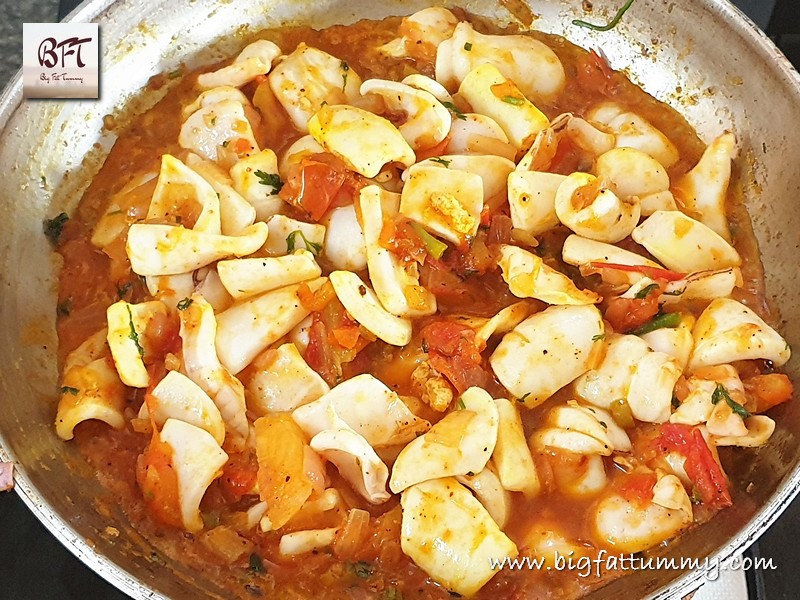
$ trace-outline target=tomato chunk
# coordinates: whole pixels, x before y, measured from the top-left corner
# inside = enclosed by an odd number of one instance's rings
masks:
[[[444,320],[431,323],[422,330],[422,336],[423,342],[427,349],[431,366],[447,378],[460,393],[473,386],[485,386],[488,380],[488,374],[481,366],[482,358],[475,342],[475,333],[470,327],[451,321]]]
[[[651,293],[643,299],[615,298],[610,301],[605,313],[605,318],[612,326],[616,332],[626,333],[639,327],[654,317],[659,312],[658,294]]]
[[[327,153],[322,153],[303,158],[290,172],[279,194],[283,200],[305,211],[315,221],[319,221],[329,208],[351,204],[364,184],[362,178],[348,169],[341,160]]]
[[[659,444],[663,451],[675,451],[681,454],[686,458],[684,468],[702,502],[716,509],[721,509],[731,506],[732,502],[724,472],[713,456],[699,428],[681,424],[666,423],[661,426]]]
[[[177,474],[172,463],[173,455],[172,448],[161,440],[155,429],[150,443],[143,454],[138,459],[136,476],[138,485],[142,491],[145,504],[150,513],[161,522],[176,527],[182,527],[182,522],[179,495]]]
[[[760,413],[766,412],[773,407],[790,400],[793,394],[793,385],[790,379],[785,374],[774,373],[770,374],[757,375],[744,380],[743,383],[747,394],[756,399],[756,408],[755,412]]]

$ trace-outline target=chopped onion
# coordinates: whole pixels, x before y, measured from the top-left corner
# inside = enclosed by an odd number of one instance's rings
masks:
[[[345,560],[354,558],[359,550],[363,548],[367,541],[370,533],[369,527],[370,519],[370,514],[365,510],[354,508],[349,511],[346,523],[337,533],[333,546],[334,554],[340,559]]]
[[[217,556],[229,564],[234,562],[244,555],[252,552],[254,545],[251,541],[239,535],[235,530],[228,526],[224,525],[220,525],[202,534],[201,541],[205,547]]]

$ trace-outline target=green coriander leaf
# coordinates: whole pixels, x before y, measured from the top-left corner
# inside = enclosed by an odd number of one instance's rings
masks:
[[[678,327],[681,321],[681,317],[680,313],[675,312],[673,313],[664,313],[656,316],[652,319],[629,333],[635,335],[642,335],[663,328],[674,328]]]
[[[594,30],[595,31],[604,32],[613,29],[620,21],[624,15],[630,8],[632,5],[634,0],[628,0],[619,10],[611,21],[605,25],[598,25],[582,20],[573,20],[571,24],[578,26]]]
[[[605,334],[600,333],[602,334],[597,334],[592,337],[592,341],[596,341],[603,340],[605,336]]]
[[[322,250],[322,245],[311,241],[306,238],[302,231],[298,229],[290,233],[286,238],[287,250],[288,253],[292,253],[297,247],[297,236],[300,236],[307,250],[315,256],[319,256]]]
[[[341,68],[343,72],[342,76],[343,82],[342,90],[346,89],[348,74],[350,68],[347,62],[342,60],[341,64]]]
[[[193,300],[192,299],[187,297],[178,302],[176,306],[178,310],[183,311],[187,309],[193,302]]]
[[[365,561],[359,561],[354,563],[348,563],[348,568],[358,577],[362,579],[367,579],[371,577],[374,573],[375,569],[371,564]]]
[[[741,405],[731,398],[730,394],[722,384],[718,382],[712,395],[712,404],[716,405],[719,402],[724,399],[733,412],[743,419],[746,419],[753,415]]]
[[[67,386],[61,386],[60,390],[62,394],[68,393],[72,395],[78,395],[79,391],[78,389],[73,387]]]
[[[471,51],[473,46],[472,43],[468,42],[466,42],[463,47],[465,51]]]
[[[454,103],[447,101],[442,102],[443,106],[455,114],[456,118],[462,120],[466,120],[466,116]]]
[[[504,96],[500,99],[506,103],[517,106],[524,104],[525,100],[521,98],[514,96]]]
[[[69,217],[64,211],[52,219],[46,219],[44,222],[44,233],[53,246],[58,246],[63,229],[63,228],[69,219]]]
[[[168,76],[169,79],[174,79],[178,78],[182,76],[182,69],[179,68],[169,73]]]
[[[526,399],[531,393],[532,392],[527,392],[521,397],[517,399],[518,402],[523,403]]]
[[[261,185],[270,186],[273,188],[271,195],[277,194],[283,188],[283,183],[278,174],[268,173],[261,170],[254,171],[254,175],[258,178]]]
[[[135,327],[130,306],[126,306],[129,316],[129,323],[130,331],[128,336],[134,343],[141,358],[144,356],[144,350],[140,343],[140,339]]]
[[[640,290],[635,294],[635,299],[646,299],[649,294],[655,290],[659,289],[659,285],[655,283],[651,283],[653,284],[648,285]]]
[[[445,167],[449,167],[451,161],[440,157],[432,157],[434,158],[430,158],[431,162],[435,162],[444,166]]]
[[[467,409],[463,399],[459,397],[458,402],[458,408],[461,410]]]

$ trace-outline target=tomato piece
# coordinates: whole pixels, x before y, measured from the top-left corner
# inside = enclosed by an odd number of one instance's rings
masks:
[[[331,345],[328,340],[328,335],[326,326],[319,318],[319,314],[315,313],[313,322],[309,330],[309,342],[304,354],[304,358],[310,367],[314,370],[332,387],[337,384],[340,378],[340,372],[335,363]]]
[[[641,502],[643,505],[653,500],[653,488],[657,482],[657,477],[655,473],[643,471],[636,471],[619,477],[615,486],[623,497],[630,502]]]
[[[162,313],[157,312],[148,323],[144,335],[147,341],[147,346],[157,358],[161,359],[168,353],[178,354],[182,346],[182,341],[180,337],[180,320],[176,314]]]
[[[252,490],[257,480],[258,464],[255,454],[250,450],[240,453],[231,455],[223,470],[219,483],[223,497],[229,503],[239,502],[241,498]]]
[[[614,297],[608,304],[605,314],[605,318],[612,326],[616,332],[626,333],[639,327],[654,317],[659,311],[658,298],[660,294],[651,293],[643,299]]]
[[[488,381],[488,373],[481,367],[482,359],[475,342],[475,333],[470,327],[451,321],[444,320],[431,323],[422,330],[423,345],[427,347],[428,355],[431,366],[447,378],[460,393],[473,386],[485,386]]]
[[[360,333],[358,326],[354,325],[345,325],[345,326],[334,328],[331,332],[337,343],[344,348],[348,349],[352,349],[356,347],[359,341]]]
[[[654,280],[677,281],[685,278],[686,274],[660,268],[652,267],[644,265],[628,265],[613,263],[595,262],[590,263],[592,268],[599,269],[605,268],[622,271],[640,273]]]
[[[305,282],[300,284],[298,291],[298,297],[302,305],[311,312],[315,312],[320,311],[326,307],[336,296],[335,290],[329,280],[327,281],[318,289],[314,293]]]
[[[362,178],[348,169],[341,160],[328,153],[322,153],[303,158],[289,173],[279,194],[283,200],[304,210],[314,221],[318,221],[329,208],[352,203],[364,183]]]
[[[681,454],[686,458],[684,468],[702,502],[718,510],[732,505],[732,501],[728,488],[726,477],[721,467],[714,458],[699,428],[682,424],[664,423],[660,430],[659,445],[663,451],[675,451]]]
[[[182,527],[177,475],[172,463],[172,448],[161,440],[155,429],[150,443],[138,460],[136,476],[138,484],[143,494],[145,504],[150,513],[161,522],[176,527]]]
[[[396,220],[389,219],[385,220],[379,237],[379,244],[403,260],[408,261],[415,261],[421,264],[425,262],[427,251],[425,244],[421,237],[416,233],[410,223],[405,219],[400,218]]]
[[[793,392],[793,384],[787,375],[776,373],[771,374],[757,375],[744,380],[743,383],[746,393],[756,400],[756,413],[763,413],[774,407],[791,399]]]

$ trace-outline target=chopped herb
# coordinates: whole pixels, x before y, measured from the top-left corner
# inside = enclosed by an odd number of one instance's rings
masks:
[[[461,411],[462,410],[466,409],[466,406],[462,398],[459,398],[458,401],[458,407]]]
[[[347,62],[346,61],[342,61],[341,63],[341,67],[343,71],[342,77],[343,79],[343,90],[344,90],[347,84],[348,73],[350,68]]]
[[[353,563],[348,563],[348,568],[358,577],[362,579],[366,579],[370,578],[373,574],[375,570],[373,566],[369,563],[365,561],[360,561]]]
[[[183,69],[179,68],[169,73],[168,76],[169,79],[174,79],[178,78],[182,76],[182,70]]]
[[[525,100],[519,97],[507,95],[502,97],[501,100],[506,103],[517,106],[524,104]]]
[[[449,167],[451,161],[440,157],[432,157],[434,158],[430,158],[431,162],[435,162],[444,166],[445,167]]]
[[[271,195],[277,194],[283,188],[283,183],[277,173],[267,173],[261,170],[255,170],[254,175],[258,178],[261,185],[270,186],[273,188]]]
[[[221,143],[222,147],[227,148],[230,142],[230,140],[226,140]]]
[[[128,293],[131,289],[134,283],[127,281],[121,285],[117,284],[117,299],[122,300]]]
[[[527,392],[521,397],[517,399],[517,401],[523,403],[526,399],[531,393],[532,392]]]
[[[140,343],[139,335],[136,330],[133,319],[131,309],[129,305],[126,306],[129,316],[129,323],[130,331],[128,336],[134,343],[141,358],[144,356],[144,350]]]
[[[621,19],[631,6],[634,0],[627,0],[627,2],[621,7],[612,20],[605,25],[598,25],[582,20],[573,20],[571,24],[578,26],[587,28],[596,31],[603,32],[611,30],[619,23]]]
[[[64,226],[69,219],[69,217],[64,211],[52,219],[46,219],[44,222],[44,233],[53,246],[57,246],[59,242]]]
[[[70,298],[62,302],[57,305],[57,314],[60,316],[67,316],[71,313],[72,303],[72,299]]]
[[[592,337],[592,341],[596,341],[603,340],[605,336],[605,334],[601,333],[602,334],[597,334]]]
[[[675,312],[671,313],[663,313],[657,316],[630,332],[632,335],[642,335],[663,328],[674,328],[678,327],[681,321],[681,317],[680,313]]]
[[[192,299],[187,297],[178,302],[176,306],[178,310],[183,311],[187,309],[193,302],[193,300]]]
[[[466,116],[454,103],[447,101],[442,102],[443,106],[455,114],[456,118],[462,120],[466,120]]]
[[[249,557],[249,568],[251,572],[260,574],[266,572],[262,559],[259,555],[255,553],[251,553]]]
[[[681,403],[679,399],[676,394],[672,394],[671,404],[673,409],[677,409],[680,407]]]
[[[288,253],[292,253],[295,249],[297,245],[297,241],[296,239],[298,235],[302,238],[307,250],[317,257],[322,252],[322,245],[311,241],[306,238],[302,231],[298,229],[290,233],[286,238],[287,250]]]
[[[411,227],[422,240],[426,250],[430,255],[437,259],[441,258],[443,254],[448,248],[446,244],[433,236],[417,223],[411,221]]]
[[[718,382],[712,395],[712,404],[716,405],[717,404],[724,399],[733,412],[743,419],[746,419],[752,416],[750,412],[741,405],[731,398],[730,394],[722,384]]]
[[[62,394],[68,393],[72,395],[78,395],[79,391],[77,388],[68,386],[61,386],[60,390]]]
[[[378,596],[378,600],[404,600],[403,595],[395,586],[390,586],[382,591],[380,595]]]
[[[685,292],[685,288],[683,289],[679,289],[671,291],[665,291],[664,290],[663,295],[670,296],[680,296]]]
[[[466,42],[463,47],[465,51],[471,51],[473,45],[469,42]]]
[[[635,299],[646,299],[649,294],[655,290],[659,289],[659,285],[655,283],[651,283],[653,284],[648,285],[640,290],[635,294]]]

